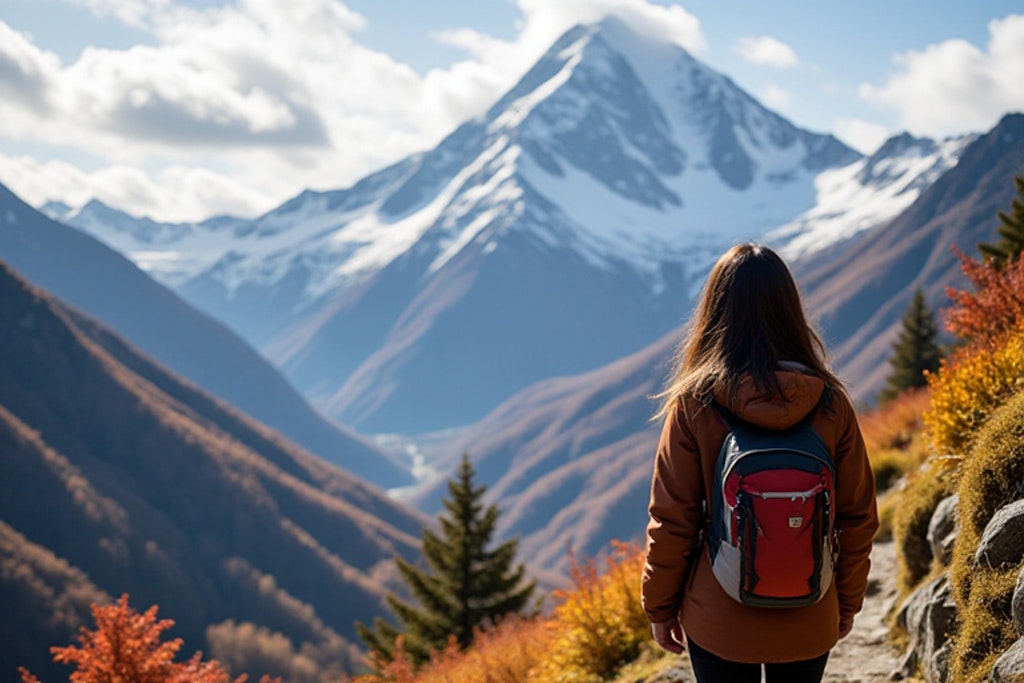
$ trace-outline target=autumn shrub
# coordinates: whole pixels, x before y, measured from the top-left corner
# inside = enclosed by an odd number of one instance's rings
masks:
[[[454,639],[444,651],[434,653],[429,662],[415,668],[399,642],[394,660],[383,663],[378,669],[379,675],[355,679],[355,683],[379,682],[382,678],[392,683],[521,683],[532,680],[537,666],[546,656],[550,641],[550,623],[540,618],[530,619],[510,616],[494,626],[477,632],[470,648],[461,651]]]
[[[494,626],[478,631],[471,646],[461,651],[453,640],[443,652],[433,652],[429,661],[417,667],[398,637],[393,660],[373,662],[373,674],[345,680],[349,683],[542,683],[588,683],[606,680],[623,666],[634,661],[650,642],[650,628],[639,599],[643,553],[635,546],[613,542],[611,554],[602,561],[573,562],[571,573],[573,588],[556,592],[557,604],[550,615],[530,618],[508,617]]]
[[[541,665],[536,680],[555,683],[587,683],[604,680],[625,664],[634,660],[650,637],[650,627],[639,600],[643,553],[634,546],[615,544],[612,554],[605,562],[607,569],[601,574],[597,562],[575,563],[572,572],[574,588],[557,596],[560,600],[551,617],[551,642],[549,654]]]
[[[71,683],[242,683],[248,678],[244,674],[233,680],[216,660],[203,661],[199,652],[185,662],[174,661],[182,645],[181,638],[163,642],[163,633],[173,625],[173,620],[156,620],[158,608],[154,605],[141,614],[128,605],[128,595],[124,594],[114,605],[92,605],[91,609],[96,626],[95,630],[81,629],[79,637],[80,645],[50,648],[56,662],[76,667],[69,677]],[[22,683],[39,683],[38,678],[22,667],[20,671]],[[271,679],[264,677],[260,683],[270,683]]]
[[[995,340],[1024,323],[1024,252],[1001,268],[994,263],[972,259],[957,251],[962,271],[973,285],[973,291],[947,289],[948,294],[955,304],[945,312],[945,325],[949,331],[976,347],[990,347]]]
[[[943,467],[941,461],[935,460],[928,462],[916,471],[909,473],[904,488],[897,492],[899,503],[892,512],[892,531],[896,547],[897,573],[897,585],[901,596],[909,595],[931,571],[933,558],[927,538],[927,529],[934,511],[941,500],[955,492],[956,481],[954,469]]]
[[[945,313],[946,327],[964,343],[929,379],[932,392],[931,406],[924,416],[934,447],[942,451],[961,453],[968,449],[972,438],[986,418],[1000,403],[1019,389],[1024,381],[1024,253],[1000,268],[995,263],[972,259],[957,251],[962,270],[973,286],[973,290],[946,289],[954,303]]]
[[[928,456],[929,444],[922,416],[928,406],[930,393],[927,387],[905,392],[876,409],[861,413],[858,418],[870,461],[877,489],[882,492],[893,485],[906,473],[920,466]]]
[[[876,533],[874,540],[884,542],[893,540],[893,518],[900,502],[900,498],[899,493],[891,490],[881,493],[878,497],[877,505],[879,521],[879,527]]]
[[[972,345],[959,350],[947,361],[943,361],[938,373],[928,376],[932,393],[930,406],[923,419],[929,428],[933,447],[941,452],[961,454],[967,451],[976,433],[987,418],[1004,400],[1024,387],[1024,322],[987,345]]]
[[[975,562],[975,555],[985,527],[999,508],[1024,497],[1024,391],[1019,391],[990,416],[980,431],[967,458],[963,462],[959,490],[959,518],[960,530],[954,549],[951,570],[953,594],[959,609],[961,626],[954,640],[951,662],[951,681],[985,681],[993,661],[1017,639],[1010,608],[1019,565],[1010,567],[991,567]]]

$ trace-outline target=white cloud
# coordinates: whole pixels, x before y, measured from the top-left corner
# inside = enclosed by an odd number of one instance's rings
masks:
[[[869,155],[876,151],[893,133],[884,126],[859,119],[847,118],[840,118],[834,123],[833,128],[835,135],[846,144],[864,154]]]
[[[40,49],[33,44],[27,36],[12,29],[0,20],[0,112],[6,113],[15,109],[23,109],[34,115],[45,113],[51,106],[52,92],[59,74],[60,62],[56,55]]]
[[[788,45],[771,36],[750,36],[740,38],[732,48],[746,60],[751,63],[783,69],[793,68],[799,65],[799,60],[793,49]]]
[[[525,16],[524,28],[516,41],[523,55],[522,59],[532,64],[559,36],[574,25],[597,22],[609,16],[616,16],[639,32],[656,39],[673,42],[698,55],[707,51],[707,44],[697,18],[678,5],[664,6],[650,4],[647,0],[561,0],[554,2],[547,0],[517,0],[517,4]]]
[[[74,174],[58,162],[36,163],[20,186],[32,196],[39,196],[30,179],[65,193],[46,197],[80,198],[87,190],[114,206],[160,219],[194,214],[202,204],[212,214],[229,205],[242,214],[265,210],[268,199],[282,200],[306,188],[323,189],[342,187],[387,164],[432,146],[457,125],[482,113],[518,80],[563,31],[576,24],[597,21],[613,13],[640,31],[675,42],[698,54],[707,48],[698,20],[679,6],[658,6],[643,0],[516,0],[523,17],[516,39],[505,41],[462,27],[438,33],[435,38],[465,50],[467,58],[421,76],[408,66],[358,43],[358,33],[367,27],[366,19],[338,0],[243,0],[198,10],[164,0],[67,0],[151,33],[153,43],[125,49],[88,48],[68,65],[0,22],[0,136],[55,147],[68,146],[112,171]],[[222,187],[226,200],[211,192],[199,192],[200,198],[181,199],[180,192]],[[121,183],[122,190],[101,187],[101,180]],[[20,97],[3,97],[4,91],[17,92]],[[185,178],[205,178],[207,182],[186,182]]]
[[[1024,109],[1024,15],[1011,15],[1001,20],[995,20],[989,23],[990,39],[986,52],[963,40],[950,40],[916,51],[895,55],[894,62],[899,71],[882,86],[863,84],[859,91],[863,98],[895,110],[906,128],[916,134],[937,137],[971,130],[982,131],[991,128],[1005,112]]]
[[[231,178],[204,168],[168,167],[152,177],[137,167],[113,164],[88,173],[71,164],[61,161],[40,162],[30,157],[8,157],[0,154],[0,181],[30,205],[38,206],[50,200],[60,200],[77,207],[94,198],[138,216],[156,216],[165,221],[197,221],[216,214],[250,215],[273,207],[273,200]]]
[[[169,0],[69,0],[75,4],[86,7],[99,16],[113,16],[131,27],[146,28],[153,16],[169,4]]]

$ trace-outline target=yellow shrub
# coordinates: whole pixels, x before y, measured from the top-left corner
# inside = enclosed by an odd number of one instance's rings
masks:
[[[943,361],[938,372],[928,377],[932,393],[930,406],[923,419],[930,430],[932,442],[938,452],[961,453],[968,448],[975,432],[992,410],[1024,384],[1024,328],[1017,327],[991,348],[985,347],[969,347],[955,354],[950,361]]]
[[[539,683],[597,683],[635,659],[651,640],[649,625],[640,603],[640,579],[644,554],[635,546],[613,543],[613,552],[605,562],[606,570],[600,573],[595,562],[573,566],[574,589],[557,593],[560,601],[550,616],[529,619],[509,618],[492,628],[478,632],[471,646],[461,652],[453,642],[444,652],[436,653],[429,662],[415,669],[398,641],[395,660],[382,668],[381,674],[356,678],[351,683]]]
[[[617,544],[604,574],[599,574],[593,563],[573,569],[575,589],[561,595],[562,601],[551,616],[553,640],[548,658],[541,664],[536,680],[546,683],[586,683],[603,681],[623,665],[635,659],[646,642],[650,640],[650,627],[639,601],[643,554],[635,547]]]

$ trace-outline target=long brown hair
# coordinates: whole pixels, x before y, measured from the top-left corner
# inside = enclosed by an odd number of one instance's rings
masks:
[[[720,257],[712,269],[690,322],[687,335],[677,350],[674,368],[666,388],[658,397],[663,401],[656,416],[665,417],[682,397],[691,396],[705,404],[710,403],[716,393],[724,390],[731,403],[735,400],[741,378],[749,375],[759,389],[782,393],[775,374],[782,362],[798,362],[823,380],[829,388],[842,391],[842,383],[829,368],[826,348],[820,337],[808,322],[796,284],[786,264],[771,248],[746,242],[735,246]]]

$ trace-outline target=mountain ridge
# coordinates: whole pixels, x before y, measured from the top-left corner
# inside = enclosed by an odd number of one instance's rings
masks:
[[[211,652],[232,654],[249,623],[291,639],[290,654],[273,664],[291,675],[301,670],[302,655],[327,674],[338,661],[350,670],[357,660],[353,620],[370,619],[384,610],[385,582],[393,555],[417,556],[418,534],[427,519],[387,498],[381,491],[281,438],[278,434],[154,364],[124,342],[105,344],[137,367],[133,371],[92,339],[114,333],[85,333],[77,326],[89,321],[26,282],[0,262],[0,456],[5,474],[0,484],[0,514],[6,543],[14,549],[9,559],[37,578],[30,581],[2,572],[0,592],[4,606],[27,603],[13,594],[34,586],[43,605],[57,588],[78,607],[60,613],[3,611],[3,632],[23,623],[30,632],[46,632],[68,643],[81,619],[82,596],[99,597],[128,593],[139,608],[160,603],[162,615],[177,621],[176,631],[196,646],[206,641]],[[29,665],[37,672],[50,670],[45,642],[30,651],[3,652],[2,666]],[[250,643],[257,654],[270,641]]]
[[[202,387],[286,434],[326,458],[386,487],[410,482],[407,466],[380,452],[363,437],[318,415],[278,372],[237,335],[207,315],[197,311],[172,292],[154,281],[126,258],[80,230],[57,223],[28,206],[0,184],[0,256],[28,279],[93,317],[103,321],[137,347]]]

